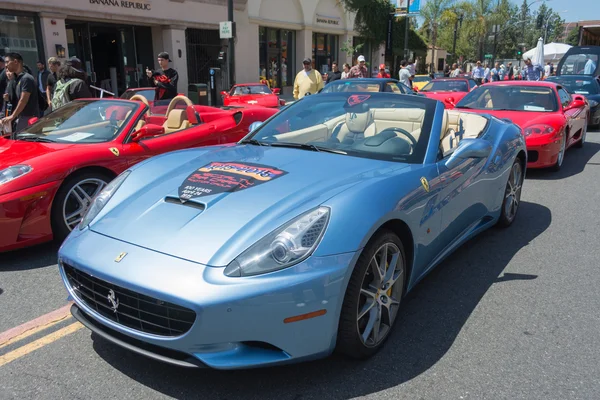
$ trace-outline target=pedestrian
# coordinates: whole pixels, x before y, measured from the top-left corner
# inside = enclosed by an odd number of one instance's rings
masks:
[[[328,77],[327,78],[326,83],[329,83],[336,80],[340,80],[342,77],[342,72],[338,69],[338,64],[335,60],[332,64],[332,72],[328,73]]]
[[[507,78],[509,80],[513,80],[514,74],[514,70],[512,62],[510,62],[508,63]]]
[[[476,66],[471,72],[471,77],[476,81],[477,85],[481,85],[483,83],[484,75],[485,71],[481,64],[481,60],[476,62]]]
[[[17,106],[12,111],[11,115],[5,117],[0,121],[0,125],[4,126],[8,124],[14,125],[14,132],[17,133],[28,126],[29,119],[38,116],[39,111],[37,94],[38,90],[33,76],[24,70],[24,66],[23,59],[20,53],[12,52],[6,54],[5,59],[6,67],[10,72],[14,74],[14,80],[10,87],[8,95],[9,101]]]
[[[45,62],[42,60],[38,60],[36,64],[37,68],[37,73],[35,77],[37,87],[39,91],[38,94],[39,113],[39,117],[43,116],[48,107],[46,90],[47,86],[48,77],[50,76],[50,71],[47,70]]]
[[[4,56],[0,56],[0,110],[4,110],[4,94],[6,93],[7,83],[8,85],[7,71],[5,67],[5,63]]]
[[[294,83],[293,95],[294,99],[298,100],[302,98],[307,94],[314,94],[324,87],[324,83],[320,72],[312,68],[312,60],[306,57],[303,61],[303,70],[296,75]]]
[[[489,65],[486,61],[485,66],[483,80],[483,82],[487,83],[491,81],[491,68],[490,70]]]
[[[500,77],[501,72],[500,63],[498,62],[496,62],[494,67],[490,72],[491,81],[493,81],[493,82],[502,80],[501,75]]]
[[[48,65],[50,69],[50,73],[47,80],[46,88],[45,93],[46,91],[46,97],[47,103],[49,107],[47,112],[51,112],[52,99],[53,97],[55,87],[58,80],[58,73],[61,63],[56,57],[50,57],[48,60]]]
[[[170,100],[178,95],[178,75],[177,71],[169,66],[169,62],[171,62],[169,54],[166,52],[162,52],[158,54],[157,59],[162,71],[153,71],[148,68],[147,67],[146,72],[150,86],[156,88],[156,93],[155,100]]]
[[[379,72],[377,76],[379,78],[391,78],[390,74],[387,71],[386,73],[386,68],[385,64],[380,64],[379,68]]]
[[[550,62],[548,62],[544,67],[544,79],[550,76],[551,74],[551,69]]]
[[[524,80],[533,81],[540,81],[542,77],[544,71],[542,66],[538,64],[534,65],[529,57],[525,61],[525,65],[522,71],[522,76]]]
[[[73,57],[62,66],[60,68],[58,74],[58,80],[55,85],[53,96],[51,103],[52,110],[56,110],[73,100],[83,98],[91,98],[92,95],[86,82],[87,76],[84,71],[80,70],[81,66],[81,61],[77,58]]]
[[[410,88],[412,87],[410,77],[411,79],[411,73],[406,60],[402,60],[400,64],[401,66],[399,73],[399,81]]]
[[[348,78],[368,78],[369,76],[368,70],[366,66],[366,61],[364,56],[360,54],[357,60],[357,65],[355,65],[350,69]]]
[[[348,63],[344,63],[343,66],[343,71],[341,77],[341,79],[345,79],[349,78],[349,73],[351,68],[349,64]]]
[[[452,70],[450,74],[450,77],[455,78],[459,76],[461,72],[459,68],[457,63],[453,63],[452,66]]]

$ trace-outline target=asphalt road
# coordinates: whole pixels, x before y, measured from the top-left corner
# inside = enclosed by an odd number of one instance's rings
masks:
[[[0,399],[110,398],[131,399],[179,398],[214,399],[342,399],[360,397],[379,399],[600,399],[600,274],[598,266],[600,235],[600,132],[590,132],[584,149],[570,149],[561,172],[529,171],[524,187],[521,206],[515,224],[507,230],[492,229],[468,243],[430,274],[407,298],[395,329],[383,351],[367,362],[352,361],[336,356],[325,360],[285,367],[231,372],[174,368],[122,350],[93,335],[85,327],[45,345],[35,345],[74,323],[72,317],[19,342],[0,347]],[[0,333],[66,305],[66,296],[55,265],[56,245],[45,245],[15,253],[0,255]],[[28,353],[2,365],[2,356],[24,350]]]

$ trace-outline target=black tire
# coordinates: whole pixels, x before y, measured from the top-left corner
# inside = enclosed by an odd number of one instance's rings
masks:
[[[511,167],[511,171],[505,187],[504,198],[502,203],[501,214],[497,223],[497,226],[504,228],[508,227],[513,223],[517,216],[520,203],[523,182],[525,174],[523,168],[523,163],[520,157],[517,157]],[[513,189],[515,182],[513,178],[516,172],[515,169],[521,172],[517,182],[518,188]],[[516,205],[514,209],[508,206],[509,202],[516,200]]]
[[[405,290],[407,275],[406,254],[402,243],[398,236],[391,231],[385,230],[376,234],[367,245],[360,256],[352,273],[345,295],[341,311],[337,340],[336,351],[353,358],[362,359],[372,356],[384,345],[392,330],[400,309],[401,301]],[[370,312],[361,319],[358,319],[359,307],[363,307],[361,296],[361,290],[372,275],[367,273],[372,259],[378,250],[382,248],[385,244],[398,250],[398,260],[401,264],[403,273],[397,279],[391,289],[381,291],[377,289],[377,295],[373,298],[388,297],[390,310],[393,304],[392,299],[399,303],[393,306],[395,311],[390,327],[386,325],[385,333],[380,341],[372,345],[366,345],[361,336],[359,325],[365,322],[364,318],[370,318]],[[373,310],[379,308],[375,299]],[[390,318],[385,318],[380,314],[383,319],[390,321]],[[400,271],[400,266],[393,269]]]
[[[61,242],[66,238],[71,231],[71,229],[65,221],[63,211],[65,208],[65,202],[71,190],[80,184],[86,185],[86,182],[93,181],[103,181],[105,187],[112,179],[112,177],[105,173],[89,171],[91,172],[86,172],[76,173],[66,179],[57,192],[52,205],[51,221],[53,236],[56,241]],[[92,192],[87,194],[91,196]]]
[[[564,159],[567,151],[566,144],[568,133],[565,133],[563,140],[561,145],[564,146],[564,150],[560,150],[563,152],[561,159],[559,152],[559,156],[557,159],[556,163],[552,166],[550,168],[551,171],[556,172],[560,171],[561,168],[563,163],[564,163]]]

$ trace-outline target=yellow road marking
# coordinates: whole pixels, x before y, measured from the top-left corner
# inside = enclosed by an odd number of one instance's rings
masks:
[[[23,346],[0,357],[0,367],[5,365],[34,351],[51,343],[61,338],[77,331],[83,327],[82,323],[76,322],[28,344]]]
[[[49,323],[48,324],[36,327],[24,332],[21,334],[11,338],[4,342],[0,344],[0,349],[9,345],[17,342],[24,339],[37,333],[53,326],[71,317],[71,315],[66,315]]]

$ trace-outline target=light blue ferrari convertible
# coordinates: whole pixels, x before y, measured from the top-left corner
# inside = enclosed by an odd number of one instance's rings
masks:
[[[430,270],[469,238],[494,225],[510,226],[517,214],[527,159],[523,134],[515,124],[489,116],[446,110],[441,102],[421,97],[382,93],[331,93],[305,97],[261,124],[238,143],[179,151],[157,156],[134,166],[115,178],[93,201],[78,228],[73,230],[59,251],[59,268],[73,302],[72,313],[80,322],[99,335],[116,344],[149,357],[180,366],[231,369],[273,365],[324,357],[335,350],[358,359],[371,356],[384,345],[401,309],[402,299]]]

